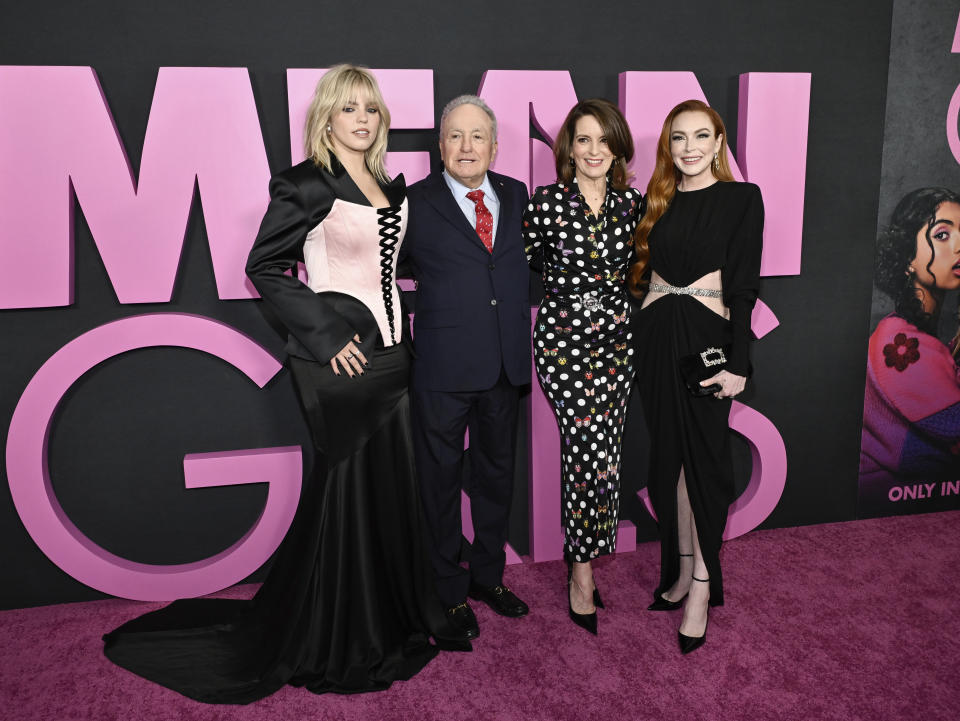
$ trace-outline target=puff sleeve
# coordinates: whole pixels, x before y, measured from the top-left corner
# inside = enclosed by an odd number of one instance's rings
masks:
[[[926,443],[943,444],[946,452],[960,439],[960,372],[949,349],[935,337],[921,331],[897,316],[891,315],[881,321],[869,340],[868,351],[868,385],[872,384],[876,393],[893,411],[895,417],[900,417],[918,437],[924,438]],[[954,454],[954,462],[960,461]]]
[[[328,214],[333,202],[332,192],[320,198],[320,207],[307,207],[302,189],[291,179],[281,174],[272,178],[269,189],[270,201],[246,264],[246,273],[264,301],[284,324],[292,336],[319,362],[326,363],[351,340],[356,332],[342,315],[333,310],[327,301],[299,280],[296,274],[297,262],[303,262],[303,246],[308,232]]]
[[[752,337],[751,316],[759,293],[759,278],[763,238],[764,212],[762,197],[758,185],[745,183],[743,199],[744,210],[739,223],[728,244],[722,275],[724,302],[729,309],[732,329],[732,350],[726,369],[737,375],[747,376],[749,371],[749,345]]]

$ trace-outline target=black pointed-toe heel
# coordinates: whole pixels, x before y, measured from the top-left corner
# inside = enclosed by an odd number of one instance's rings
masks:
[[[568,578],[567,585],[568,607],[568,613],[570,618],[576,625],[597,636],[597,615],[596,610],[588,614],[581,614],[574,611],[572,607],[572,602],[570,599],[570,591],[571,585],[576,583],[572,578],[572,563],[568,563]],[[595,589],[594,604],[597,607],[596,599],[598,595]]]
[[[604,609],[605,607],[602,601],[598,588],[595,587],[593,593],[593,602],[595,607],[599,608]]]
[[[647,608],[648,611],[673,611],[681,608],[684,600],[687,594],[675,601],[670,601],[659,594],[655,594],[654,600]]]
[[[662,596],[658,591],[654,591],[654,600],[647,608],[648,611],[673,611],[681,608],[684,600],[687,594],[684,594],[679,600],[671,601]],[[692,557],[694,554],[682,554],[681,552],[680,557]]]
[[[598,634],[597,614],[595,609],[592,613],[586,614],[581,614],[574,611],[569,596],[569,585],[568,587],[568,613],[571,620],[578,626],[595,635]]]
[[[681,653],[684,655],[688,654],[704,645],[706,637],[707,626],[705,626],[703,635],[696,637],[687,636],[683,634],[678,630],[678,643]],[[709,579],[701,579],[693,577],[694,581],[709,583]],[[706,622],[709,623],[709,617]]]
[[[684,655],[688,654],[704,645],[706,634],[706,628],[705,626],[704,635],[697,637],[692,637],[684,635],[678,631],[678,642],[681,653]]]

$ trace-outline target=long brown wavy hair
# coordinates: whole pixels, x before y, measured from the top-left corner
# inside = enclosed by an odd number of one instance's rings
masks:
[[[712,173],[719,181],[735,181],[728,162],[726,129],[722,119],[717,112],[701,101],[692,99],[680,103],[671,110],[665,119],[657,146],[655,168],[647,186],[646,211],[635,231],[634,242],[637,259],[630,268],[627,279],[628,287],[634,295],[641,296],[645,291],[648,281],[645,277],[649,264],[649,235],[656,222],[664,215],[673,199],[682,176],[679,169],[675,166],[670,147],[670,137],[673,124],[677,116],[685,112],[704,112],[710,119],[716,135],[721,136],[721,144],[718,154],[718,167],[711,166]]]

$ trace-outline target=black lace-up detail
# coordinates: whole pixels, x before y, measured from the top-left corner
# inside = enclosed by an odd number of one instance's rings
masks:
[[[381,285],[383,300],[388,320],[391,343],[395,335],[395,317],[393,303],[393,290],[394,282],[393,259],[400,238],[401,206],[389,206],[391,207],[377,209],[379,232],[381,278]]]

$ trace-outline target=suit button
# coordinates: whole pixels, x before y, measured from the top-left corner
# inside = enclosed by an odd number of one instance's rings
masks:
[[[490,303],[492,307],[497,305],[497,301],[496,299],[492,299]]]
[[[494,270],[495,268],[495,264],[492,263],[488,265],[489,270]]]

